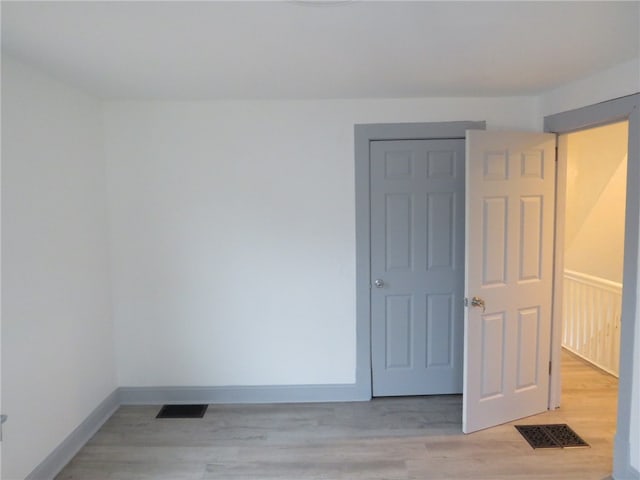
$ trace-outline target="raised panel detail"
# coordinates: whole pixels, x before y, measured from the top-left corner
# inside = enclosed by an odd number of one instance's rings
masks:
[[[542,264],[542,253],[541,249],[542,243],[542,206],[543,200],[541,196],[528,196],[520,198],[520,237],[521,235],[519,258],[519,281],[526,281],[539,280],[541,276]]]
[[[518,350],[517,373],[517,381],[516,388],[520,390],[532,387],[537,386],[538,382],[538,363],[539,339],[540,311],[539,307],[532,307],[518,310]]]
[[[454,269],[455,233],[455,221],[454,217],[455,207],[455,195],[452,193],[434,193],[428,195],[428,204],[427,208],[428,216],[427,222],[428,250],[427,269],[439,268]]]
[[[534,151],[526,151],[521,153],[521,177],[526,178],[531,178],[544,179],[544,152],[541,150],[536,150]]]
[[[485,152],[483,171],[484,180],[505,180],[509,178],[508,163],[508,152],[506,151]]]
[[[486,399],[495,397],[503,394],[504,386],[504,352],[503,348],[504,344],[505,312],[501,312],[482,316],[482,339],[481,337],[482,363],[481,399]]]
[[[484,199],[482,228],[484,249],[483,247],[482,276],[483,286],[502,285],[506,284],[507,226],[507,209],[508,201],[507,197],[492,197]]]
[[[451,151],[429,151],[427,154],[427,178],[455,178],[455,160],[456,162],[455,152]]]
[[[461,271],[464,261],[464,235],[465,139],[457,138],[430,140],[378,140],[370,142],[370,204],[370,291],[371,388],[373,396],[448,394],[460,393],[462,389],[462,365],[464,318],[462,305],[458,305],[464,296]]]
[[[412,197],[408,194],[387,194],[385,199],[386,207],[385,238],[386,252],[386,270],[407,270],[411,268],[412,262],[412,230],[411,226],[412,208]]]
[[[426,360],[427,367],[442,366],[450,366],[452,362],[452,341],[454,317],[453,316],[453,296],[449,294],[432,294],[427,296],[427,334],[426,343],[427,347]]]
[[[386,325],[386,369],[401,368],[407,368],[411,367],[411,349],[412,327],[412,300],[410,295],[391,295],[386,297],[386,313],[385,317]]]
[[[413,173],[413,152],[409,151],[395,151],[393,152],[386,152],[385,157],[385,178],[389,179],[398,178],[404,178],[411,177]]]

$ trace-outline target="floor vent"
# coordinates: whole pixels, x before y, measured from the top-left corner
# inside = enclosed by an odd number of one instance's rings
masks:
[[[534,449],[541,448],[561,448],[584,447],[589,447],[589,444],[579,436],[566,424],[549,424],[545,425],[516,425],[515,427],[520,433]]]
[[[155,418],[201,418],[205,415],[208,405],[192,404],[188,404],[184,405],[164,405]]]

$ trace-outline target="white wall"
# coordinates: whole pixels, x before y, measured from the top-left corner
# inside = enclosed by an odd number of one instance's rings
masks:
[[[488,120],[488,129],[537,129],[544,115],[619,96],[626,88],[617,76],[604,74],[536,99],[529,98],[194,102],[110,102],[105,106],[103,131],[99,103],[4,57],[3,61],[2,230],[3,254],[3,408],[11,413],[3,444],[5,478],[22,478],[117,386],[323,384],[355,381],[355,268],[353,146],[354,123],[466,120]],[[111,242],[117,381],[113,369],[113,329],[110,321],[107,234]],[[106,229],[102,142],[106,150],[110,232]],[[631,77],[638,63],[613,69]],[[632,433],[638,431],[637,408],[632,419]]]
[[[540,107],[542,116],[549,115],[590,105],[639,92],[640,88],[640,57],[582,79],[547,92],[540,96]]]
[[[564,263],[566,269],[622,284],[624,247],[628,138],[628,121],[613,124],[567,134],[566,144],[567,168],[565,223],[565,244]]]
[[[105,123],[113,257],[114,295],[118,381],[121,386],[341,384],[355,382],[355,241],[353,128],[355,123],[487,120],[489,128],[534,129],[536,101],[530,98],[480,99],[435,99],[291,101],[239,101],[182,103],[160,102],[115,102],[106,105]]]
[[[105,181],[102,133],[101,104],[83,94],[60,84],[2,55],[2,342],[2,408],[11,415],[4,428],[2,478],[8,480],[23,479],[116,388],[113,337],[109,291]]]

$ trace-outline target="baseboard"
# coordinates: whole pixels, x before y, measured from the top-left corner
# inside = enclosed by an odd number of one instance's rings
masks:
[[[24,480],[52,480],[111,416],[117,409],[120,405],[119,391],[116,389],[92,411],[84,421],[56,447],[54,451],[43,460]]]
[[[618,434],[614,438],[614,459],[613,478],[616,480],[640,480],[640,472],[630,464],[630,458],[631,460],[630,451],[630,443],[628,438],[621,438]]]
[[[329,385],[288,385],[266,386],[233,386],[211,387],[121,387],[119,391],[121,404],[126,405],[144,404],[187,403],[215,404],[228,403],[296,403],[352,401],[368,401],[372,397],[356,384],[331,384]]]
[[[27,476],[24,480],[50,480],[55,477],[121,405],[184,403],[218,404],[223,403],[289,403],[355,401],[367,401],[371,399],[368,389],[356,384],[337,384],[331,385],[248,386],[206,387],[120,387],[113,392],[44,460]],[[628,440],[615,437],[616,449],[614,472],[614,480],[640,480],[640,472],[630,465],[630,445]]]
[[[355,401],[367,401],[371,399],[367,389],[355,384],[335,384],[333,385],[304,385],[258,386],[194,387],[120,387],[113,392],[46,458],[27,476],[24,480],[52,480],[121,405],[184,403],[218,404],[223,403],[289,403]]]
[[[561,348],[573,355],[588,363],[591,366],[602,372],[612,376],[619,379],[619,374],[600,365],[572,348],[566,345],[562,344]]]
[[[616,480],[640,480],[640,472],[632,466],[628,465],[626,471],[622,472],[614,473],[613,478]]]

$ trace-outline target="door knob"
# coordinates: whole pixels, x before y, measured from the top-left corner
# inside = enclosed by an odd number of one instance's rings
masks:
[[[483,314],[485,311],[485,302],[482,298],[475,296],[471,299],[471,306],[474,307],[482,307]]]
[[[7,415],[2,414],[1,416],[0,414],[0,443],[2,440],[2,424],[4,424],[7,420],[8,419]]]
[[[382,288],[384,285],[384,281],[381,279],[377,279],[374,281],[374,285],[378,288]]]

